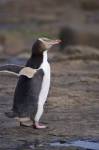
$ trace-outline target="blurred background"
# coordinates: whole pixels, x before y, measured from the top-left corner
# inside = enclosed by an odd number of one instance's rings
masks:
[[[2,59],[6,56],[15,56],[21,52],[30,52],[29,49],[31,49],[33,42],[35,38],[44,36],[52,38],[56,38],[57,37],[62,39],[63,41],[62,45],[60,47],[61,51],[65,46],[74,44],[79,45],[86,45],[90,46],[99,47],[98,36],[99,38],[99,1],[95,0],[53,0],[19,0],[0,0],[0,56]]]
[[[25,145],[27,144],[23,144],[23,148],[19,145],[22,145],[22,140],[27,142],[32,141],[32,145],[34,142],[34,149],[37,144],[35,144],[34,140],[37,139],[42,143],[43,140],[47,144],[49,139],[56,139],[60,137],[60,139],[72,138],[75,139],[91,138],[99,140],[99,0],[0,0],[0,65],[7,63],[24,65],[29,56],[30,58],[31,48],[36,38],[44,36],[46,37],[55,39],[56,38],[61,39],[61,44],[53,47],[48,56],[51,63],[51,71],[52,75],[51,82],[51,88],[48,99],[43,116],[42,117],[42,121],[48,123],[48,128],[43,131],[39,130],[34,130],[26,128],[20,128],[13,119],[6,118],[4,112],[10,110],[12,105],[14,92],[17,82],[18,78],[12,75],[4,74],[0,74],[0,148],[5,150],[8,149],[12,150],[12,147],[20,146],[19,149],[23,150]]]

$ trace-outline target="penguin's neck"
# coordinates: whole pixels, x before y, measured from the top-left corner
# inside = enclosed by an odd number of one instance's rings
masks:
[[[43,63],[48,61],[47,50],[43,52]]]
[[[43,54],[39,54],[41,55],[32,55],[28,61],[27,60],[26,66],[29,67],[33,68],[34,69],[38,69],[42,63],[43,61]]]
[[[44,51],[43,54],[43,61],[41,65],[40,64],[40,68],[44,70],[46,72],[48,67],[49,67],[48,59],[47,55],[47,51]]]
[[[45,51],[41,54],[39,55],[32,55],[30,59],[27,61],[26,66],[28,67],[32,67],[30,68],[36,69],[41,68],[39,67],[43,64],[41,63],[46,63],[47,61],[47,51]]]

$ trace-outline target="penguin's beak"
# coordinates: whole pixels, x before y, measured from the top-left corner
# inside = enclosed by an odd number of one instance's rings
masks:
[[[39,39],[44,45],[46,50],[50,49],[53,45],[54,45],[58,44],[62,41],[58,39],[56,40],[54,40],[46,38],[39,38]]]
[[[62,41],[58,39],[56,40],[50,40],[48,44],[48,49],[49,49],[53,46],[58,44]]]
[[[56,40],[48,40],[50,41],[46,44],[49,50],[52,46],[53,46],[58,44],[62,41],[58,39]]]
[[[52,45],[55,45],[60,43],[62,41],[58,39],[56,40],[52,40]]]

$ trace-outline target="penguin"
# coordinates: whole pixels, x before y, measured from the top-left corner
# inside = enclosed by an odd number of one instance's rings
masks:
[[[34,43],[32,47],[32,53],[25,66],[9,65],[1,66],[0,69],[1,72],[4,71],[15,73],[19,78],[15,89],[14,95],[12,108],[10,112],[7,112],[5,113],[8,117],[17,119],[19,122],[21,126],[31,126],[35,128],[36,129],[41,129],[46,128],[46,126],[42,124],[39,123],[42,115],[43,114],[44,106],[45,102],[46,102],[49,91],[50,85],[50,78],[51,74],[50,65],[48,61],[48,51],[53,45],[61,43],[60,42],[60,40],[53,40],[46,38],[42,37],[44,38],[38,38]]]

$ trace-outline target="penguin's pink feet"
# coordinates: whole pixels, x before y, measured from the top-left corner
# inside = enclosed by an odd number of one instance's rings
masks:
[[[32,126],[36,129],[44,129],[48,127],[42,124],[37,123],[39,122],[34,122],[36,123]]]

